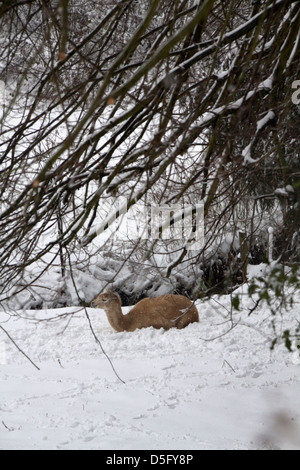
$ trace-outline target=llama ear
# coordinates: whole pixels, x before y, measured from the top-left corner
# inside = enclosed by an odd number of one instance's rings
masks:
[[[113,295],[114,294],[112,290],[111,290],[107,287],[106,287],[104,292],[110,295]]]

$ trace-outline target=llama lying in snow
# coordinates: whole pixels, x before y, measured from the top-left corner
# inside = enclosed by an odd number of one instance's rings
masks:
[[[133,331],[137,329],[149,327],[168,329],[174,327],[181,329],[191,323],[199,321],[198,311],[194,304],[186,296],[169,294],[160,296],[156,298],[146,298],[140,301],[124,316],[121,309],[121,300],[118,294],[107,289],[105,293],[99,295],[93,302],[93,306],[104,310],[111,326],[118,332],[125,331]]]

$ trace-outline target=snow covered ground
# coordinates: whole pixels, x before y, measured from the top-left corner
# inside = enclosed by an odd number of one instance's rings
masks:
[[[2,330],[0,332],[0,449],[104,449],[108,450],[141,449],[161,450],[228,449],[300,449],[300,381],[298,353],[290,354],[282,343],[270,352],[270,343],[273,334],[268,311],[261,307],[248,318],[245,299],[240,313],[234,314],[234,324],[230,319],[230,296],[222,296],[209,301],[198,302],[201,323],[189,325],[185,330],[155,330],[150,328],[128,333],[117,333],[112,330],[102,310],[88,309],[94,330],[124,383],[118,379],[94,338],[84,311],[78,307],[41,311],[25,311],[16,316],[0,313],[0,323],[24,352],[40,367],[39,371],[19,352]],[[280,317],[278,327],[284,329],[285,325]]]

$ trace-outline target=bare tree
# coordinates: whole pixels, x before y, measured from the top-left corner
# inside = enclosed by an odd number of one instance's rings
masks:
[[[76,3],[71,0],[2,2],[0,17],[2,44],[0,51],[0,78],[6,87],[2,97],[0,155],[1,191],[0,240],[1,286],[2,300],[26,288],[52,266],[58,265],[65,277],[66,250],[82,258],[103,249],[96,238],[121,216],[118,210],[102,223],[100,213],[106,200],[110,205],[121,195],[125,196],[128,210],[140,201],[144,204],[195,204],[203,201],[206,226],[206,243],[198,253],[189,254],[185,240],[174,248],[167,265],[160,266],[153,254],[156,243],[134,242],[133,247],[125,248],[121,260],[119,251],[110,252],[110,263],[119,262],[117,271],[128,262],[135,246],[143,248],[131,262],[157,269],[165,280],[170,278],[187,261],[198,277],[201,260],[220,246],[226,233],[232,232],[231,257],[235,241],[243,232],[244,266],[246,262],[245,242],[250,246],[257,232],[272,214],[268,205],[270,197],[282,216],[281,224],[291,220],[292,231],[288,249],[294,244],[299,231],[298,220],[299,169],[295,160],[299,147],[299,106],[292,103],[292,85],[298,77],[300,14],[299,1],[293,0],[243,1],[189,0],[137,2],[133,1]],[[44,267],[28,277],[26,273],[38,262]],[[245,207],[251,216],[241,221],[238,216]]]

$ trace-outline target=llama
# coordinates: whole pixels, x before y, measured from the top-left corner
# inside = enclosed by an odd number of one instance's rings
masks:
[[[149,327],[169,329],[173,327],[181,329],[191,323],[199,321],[198,311],[193,302],[183,295],[176,295],[170,294],[164,295],[154,298],[145,298],[140,301],[124,316],[121,308],[121,300],[118,294],[108,289],[104,293],[99,295],[92,303],[94,307],[104,309],[110,324],[117,332],[127,331],[131,332],[137,329]]]

